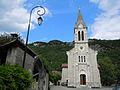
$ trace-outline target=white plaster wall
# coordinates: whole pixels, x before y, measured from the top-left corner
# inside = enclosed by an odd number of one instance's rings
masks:
[[[91,82],[91,87],[101,87],[101,84],[100,75],[97,63],[97,51],[95,51],[89,48],[89,52],[90,50],[89,55],[91,62],[90,61],[91,65],[91,69],[92,81],[91,80],[92,84]]]
[[[75,57],[73,51],[74,53],[74,49],[70,50],[68,53],[67,51],[68,59],[68,86],[74,86],[74,79],[75,75],[74,68],[74,63]]]
[[[61,82],[66,82],[67,79],[68,81],[68,68],[62,68],[62,78]]]
[[[101,87],[100,78],[99,71],[97,67],[97,57],[96,59],[97,52],[89,48],[81,50],[80,49],[76,47],[75,48],[71,50],[68,52],[67,51],[68,59],[68,74],[69,72],[68,77],[69,82],[68,80],[68,86],[72,86],[80,88],[81,87],[80,84],[80,76],[81,70],[84,70],[86,74],[86,87]],[[81,56],[86,56],[86,62],[83,63],[79,62],[78,63],[78,58],[79,54]],[[85,46],[86,47],[87,47],[86,43]],[[79,45],[77,46],[79,47]]]

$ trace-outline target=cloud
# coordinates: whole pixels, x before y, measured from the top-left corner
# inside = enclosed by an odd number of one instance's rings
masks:
[[[92,33],[91,38],[106,39],[120,39],[120,0],[89,0],[92,2],[98,4],[99,9],[103,10],[102,11],[102,13],[96,17],[94,21],[96,21],[91,25],[91,29]]]
[[[14,31],[18,32],[20,31],[22,32],[26,30],[27,30],[27,25],[26,27],[28,20],[28,18],[27,18],[29,15],[26,9],[24,8],[23,7],[25,0],[11,0],[13,1],[9,0],[11,1],[5,0],[0,0],[0,32],[16,32]]]
[[[25,32],[27,29],[29,16],[29,12],[25,7],[24,9],[25,2],[28,0],[0,0],[0,32]],[[36,15],[32,15],[32,19],[33,17],[32,21],[37,22],[35,21],[37,16]],[[46,8],[46,15],[50,15],[51,14],[49,10]],[[35,25],[33,24],[31,24],[31,28],[34,29],[35,27]]]
[[[49,8],[45,8],[46,12],[46,14],[44,15],[52,17],[50,16],[52,16],[52,12],[51,14],[50,10],[47,9]]]

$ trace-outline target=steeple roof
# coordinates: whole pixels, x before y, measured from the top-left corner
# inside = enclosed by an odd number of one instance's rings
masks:
[[[80,11],[80,8],[78,11],[78,16],[76,24],[75,28],[76,27],[77,29],[80,24],[82,24],[85,28],[86,26],[83,20],[82,15]]]

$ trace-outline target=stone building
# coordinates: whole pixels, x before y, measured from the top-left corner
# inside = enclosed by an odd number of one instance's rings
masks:
[[[63,84],[63,85],[68,83],[68,64],[63,64],[61,65],[62,69],[62,74],[61,85]]]
[[[68,67],[63,67],[62,72],[62,78],[61,82],[65,82],[68,83],[68,86],[73,87],[80,88],[85,87],[90,88],[101,87],[100,75],[97,62],[97,52],[98,51],[94,50],[88,46],[88,37],[87,28],[83,20],[82,16],[80,12],[80,11],[79,9],[77,21],[74,29],[74,48],[69,51],[67,51],[68,59],[68,66],[66,65]]]
[[[48,90],[49,75],[47,70],[42,62],[38,56],[29,48],[24,45],[20,40],[16,39],[15,39],[11,41],[2,45],[0,45],[0,65],[6,64],[17,65],[22,66],[23,62],[23,58],[25,50],[26,50],[26,57],[25,64],[24,68],[33,74],[33,76],[36,80],[36,81],[33,86],[33,89],[31,90]],[[37,89],[34,89],[35,88]]]

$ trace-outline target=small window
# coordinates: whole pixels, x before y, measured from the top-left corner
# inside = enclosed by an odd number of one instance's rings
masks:
[[[82,40],[84,40],[84,32],[82,30]]]
[[[81,62],[83,62],[83,56],[81,56]]]
[[[86,57],[84,55],[84,62],[86,62]]]
[[[80,55],[79,57],[79,63],[80,61]]]
[[[80,31],[78,31],[78,41],[80,41]]]

